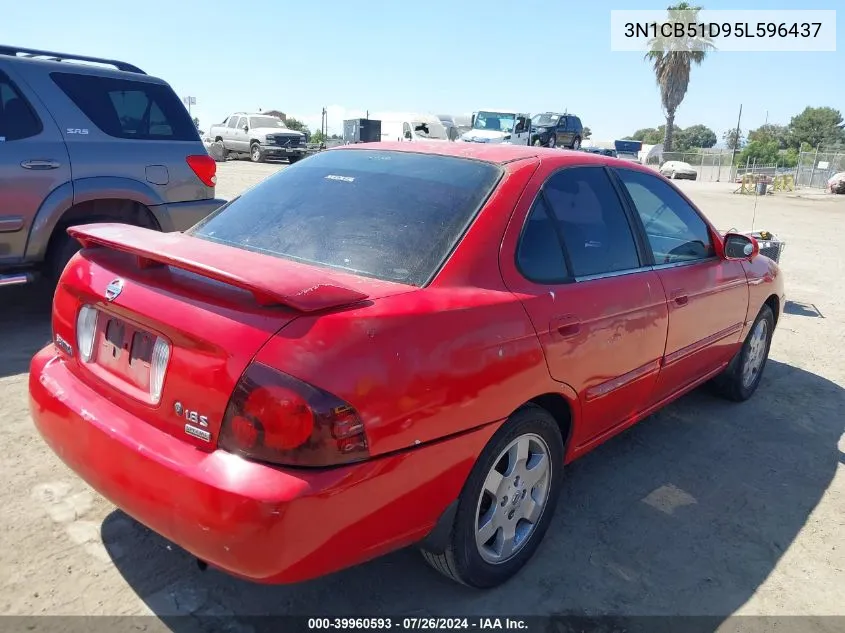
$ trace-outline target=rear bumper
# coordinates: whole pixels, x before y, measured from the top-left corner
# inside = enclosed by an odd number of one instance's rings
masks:
[[[151,207],[162,230],[166,232],[187,230],[193,226],[223,205],[227,203],[225,199],[212,198],[210,199],[198,200],[164,204]]]
[[[456,499],[478,455],[499,424],[492,424],[443,442],[343,468],[316,470],[281,469],[247,461],[223,451],[204,452],[136,418],[99,396],[71,372],[54,347],[49,345],[33,357],[30,370],[30,406],[35,425],[51,449],[91,486],[132,517],[213,566],[239,577],[266,583],[298,582],[331,573],[424,539],[451,502]]]

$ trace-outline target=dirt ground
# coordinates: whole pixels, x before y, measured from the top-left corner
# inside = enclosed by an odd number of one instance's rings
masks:
[[[751,229],[756,207],[755,229],[769,229],[788,243],[782,261],[790,302],[775,334],[771,358],[758,394],[742,406],[723,402],[700,389],[571,465],[555,520],[538,555],[514,581],[484,593],[454,585],[426,567],[418,553],[410,549],[322,579],[295,586],[257,586],[211,571],[200,573],[191,556],[133,521],[87,487],[46,448],[30,421],[27,398],[27,372],[30,355],[50,339],[49,299],[32,288],[3,290],[0,338],[0,401],[3,423],[0,433],[0,476],[7,486],[0,494],[0,614],[235,615],[235,630],[240,616],[267,614],[420,615],[606,613],[621,615],[845,615],[845,415],[845,333],[845,255],[842,232],[845,222],[845,196],[778,194],[759,199],[733,194],[730,183],[679,183],[721,228]],[[230,198],[281,167],[240,162],[220,165],[218,194]]]

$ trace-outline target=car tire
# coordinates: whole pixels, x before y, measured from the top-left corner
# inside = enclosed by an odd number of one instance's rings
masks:
[[[542,143],[540,139],[538,138],[534,141],[533,145],[537,147],[543,146],[542,145]]]
[[[73,256],[82,248],[80,243],[69,235],[62,233],[56,237],[51,245],[45,264],[46,271],[49,282],[54,285],[58,283],[62,273]]]
[[[773,313],[769,305],[764,305],[761,309],[739,351],[731,361],[726,369],[711,382],[712,386],[719,395],[729,400],[740,402],[746,401],[752,396],[759,386],[768,357],[775,323]]]
[[[549,148],[554,148],[556,145],[556,135],[552,134],[551,134],[548,141],[547,146]]]
[[[573,141],[573,143],[571,149],[575,150],[579,150],[581,146],[581,138],[576,136]]]
[[[253,143],[250,148],[250,160],[255,163],[263,163],[265,160],[265,155],[263,151],[258,143]]]
[[[302,156],[288,156],[288,161],[291,165],[297,162],[302,159]]]
[[[517,411],[493,436],[474,465],[459,498],[449,539],[442,551],[421,550],[425,560],[436,570],[459,583],[476,588],[490,588],[502,584],[517,573],[532,557],[540,544],[553,517],[562,484],[564,451],[564,442],[557,422],[544,408],[529,404]],[[511,532],[512,552],[496,551],[496,547],[503,546],[507,532]],[[517,453],[527,455],[527,459],[517,458]],[[533,515],[533,523],[525,515]]]
[[[228,157],[228,151],[225,146],[225,144],[222,138],[218,137],[215,141],[215,142],[219,142],[221,146],[221,158],[225,161]]]

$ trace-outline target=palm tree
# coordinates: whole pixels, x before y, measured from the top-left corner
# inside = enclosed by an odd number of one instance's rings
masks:
[[[710,38],[705,36],[694,37],[668,38],[657,36],[648,41],[649,51],[644,58],[651,62],[661,94],[661,100],[666,119],[664,142],[664,152],[670,152],[672,147],[675,113],[685,96],[689,85],[691,67],[694,62],[697,66],[705,59],[707,52],[715,49]],[[677,5],[668,7],[668,23],[697,23],[697,17],[701,7],[690,6],[686,1]]]

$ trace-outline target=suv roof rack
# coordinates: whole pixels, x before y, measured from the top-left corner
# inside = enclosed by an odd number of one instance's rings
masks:
[[[118,70],[140,74],[146,74],[143,70],[129,63],[109,59],[55,52],[32,49],[6,45],[0,45],[0,55],[4,55],[17,57],[21,56],[31,58],[45,58],[51,61],[67,61],[65,60],[99,63],[113,66]]]

